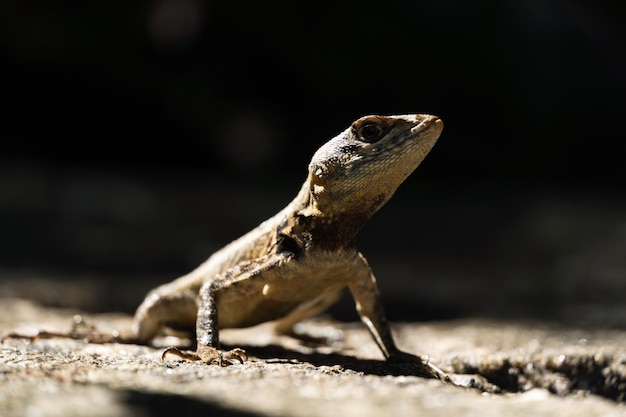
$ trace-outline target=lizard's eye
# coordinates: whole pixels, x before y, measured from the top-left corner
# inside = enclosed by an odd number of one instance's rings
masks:
[[[370,122],[371,123],[366,123],[359,127],[356,133],[358,139],[364,142],[373,143],[377,141],[382,137],[384,133],[384,129],[380,125],[376,123]]]

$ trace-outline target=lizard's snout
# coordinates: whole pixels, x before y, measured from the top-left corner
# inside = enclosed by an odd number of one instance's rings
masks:
[[[440,135],[444,127],[444,124],[442,120],[438,118],[437,117],[435,121],[434,119],[434,126],[436,130],[436,134],[439,135]]]
[[[442,120],[436,116],[426,115],[416,115],[416,120],[420,123],[411,129],[411,133],[415,133],[419,131],[430,129],[434,129],[436,136],[440,135],[443,129],[444,125]]]

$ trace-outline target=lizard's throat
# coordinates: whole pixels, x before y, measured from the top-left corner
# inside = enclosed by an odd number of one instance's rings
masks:
[[[328,215],[304,216],[299,216],[295,223],[294,231],[306,231],[310,239],[309,243],[311,249],[318,249],[331,251],[353,246],[357,234],[370,217],[368,216],[364,217],[361,213],[345,212]]]
[[[292,212],[296,213],[293,223],[294,227],[291,231],[297,233],[306,231],[310,236],[310,244],[319,248],[331,250],[352,245],[356,236],[363,226],[382,205],[387,201],[388,197],[384,196],[359,200],[355,199],[335,198],[326,193],[316,194],[311,184],[305,183],[299,195],[292,203]]]
[[[340,207],[334,206],[332,208],[324,207],[320,207],[321,216],[317,217],[312,227],[320,231],[319,236],[323,236],[330,240],[341,245],[350,245],[355,239],[362,228],[376,212],[386,202],[386,198],[384,201],[368,202],[361,202],[361,204],[351,205],[344,204]]]

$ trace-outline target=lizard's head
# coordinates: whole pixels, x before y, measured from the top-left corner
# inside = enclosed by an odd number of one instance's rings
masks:
[[[314,155],[309,166],[309,190],[319,210],[330,215],[337,215],[341,213],[351,213],[367,218],[384,205],[404,180],[414,171],[434,145],[443,130],[443,123],[439,118],[429,115],[416,114],[396,116],[368,116],[358,119],[346,130],[321,147]]]

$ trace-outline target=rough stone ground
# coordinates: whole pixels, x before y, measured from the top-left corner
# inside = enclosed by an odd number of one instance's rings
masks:
[[[183,362],[175,359],[161,360],[162,348],[120,344],[93,344],[82,341],[56,338],[35,340],[7,339],[0,346],[0,416],[92,416],[209,415],[213,412],[233,416],[267,415],[276,416],[413,416],[417,415],[456,416],[626,416],[626,333],[613,330],[567,328],[536,322],[508,322],[461,320],[421,324],[411,323],[397,324],[394,329],[401,347],[415,353],[426,353],[446,371],[457,373],[455,381],[479,388],[465,388],[417,377],[411,365],[386,365],[370,337],[359,323],[334,323],[323,319],[308,323],[308,331],[326,331],[329,325],[342,330],[343,338],[329,346],[308,346],[297,339],[275,336],[267,325],[250,329],[223,331],[222,338],[225,345],[245,347],[251,358],[246,364],[222,367]],[[46,308],[24,299],[0,298],[0,337],[14,331],[33,334],[39,330],[68,331],[76,310]],[[122,314],[83,315],[84,320],[104,332],[129,330],[130,317]],[[172,343],[173,339],[163,339],[162,344]]]

